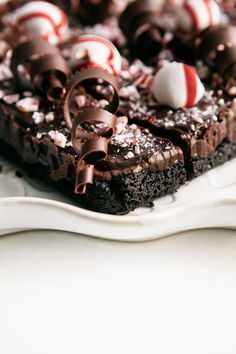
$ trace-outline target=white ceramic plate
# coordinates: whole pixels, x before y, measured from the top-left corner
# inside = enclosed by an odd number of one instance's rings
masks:
[[[196,179],[192,182],[180,188],[176,194],[157,200],[152,208],[140,208],[124,216],[116,216],[97,213],[80,208],[74,205],[64,196],[56,192],[38,181],[26,177],[22,178],[15,175],[16,168],[7,161],[0,157],[0,164],[2,168],[0,175],[0,234],[6,234],[13,231],[33,229],[44,229],[61,230],[98,237],[116,240],[136,241],[149,240],[166,236],[179,232],[194,229],[217,227],[236,229],[236,158],[222,166],[215,169]]]

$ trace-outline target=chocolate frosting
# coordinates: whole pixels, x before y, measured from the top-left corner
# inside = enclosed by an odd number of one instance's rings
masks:
[[[115,114],[117,111],[119,106],[118,85],[115,77],[107,72],[99,68],[89,68],[80,71],[73,77],[67,89],[64,102],[64,116],[67,126],[71,130],[72,146],[79,155],[79,160],[77,164],[76,171],[75,193],[82,194],[86,194],[86,186],[93,183],[94,165],[97,161],[104,159],[107,155],[108,149],[108,139],[112,136],[116,120]],[[91,108],[80,111],[71,108],[72,104],[71,100],[75,89],[82,85],[89,80],[102,80],[113,88],[113,95],[106,109]],[[97,123],[105,123],[106,127],[96,133],[86,131],[83,127],[84,123],[94,124]]]

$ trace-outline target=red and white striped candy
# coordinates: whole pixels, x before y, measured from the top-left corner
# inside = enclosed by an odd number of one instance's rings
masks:
[[[83,35],[78,38],[75,43],[72,47],[71,52],[70,62],[71,66],[74,70],[78,69],[78,70],[82,67],[100,67],[104,69],[113,74],[118,75],[121,70],[121,64],[122,60],[120,54],[114,45],[108,40],[103,37],[95,35]]]
[[[169,106],[175,109],[194,106],[203,96],[205,91],[204,87],[197,74],[194,68],[190,66],[181,63],[173,62],[165,65],[157,72],[154,78],[152,86],[152,90],[153,94],[159,103],[165,105]]]
[[[196,31],[201,31],[208,28],[210,26],[219,24],[221,20],[221,12],[219,7],[217,3],[213,0],[186,0],[181,7],[178,12],[178,23],[180,28],[185,31],[195,30]]]
[[[58,7],[45,1],[33,1],[28,3],[27,3],[12,13],[10,15],[8,19],[10,24],[19,25],[23,27],[26,32],[30,35],[35,36],[40,36],[46,40],[53,44],[57,44],[68,29],[68,21],[66,16],[64,12]]]

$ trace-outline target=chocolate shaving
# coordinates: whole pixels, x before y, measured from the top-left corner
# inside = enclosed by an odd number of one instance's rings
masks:
[[[19,72],[20,65],[28,65],[28,69],[33,89],[40,95],[44,96],[51,101],[55,101],[61,98],[64,93],[64,88],[67,82],[68,74],[68,68],[67,64],[61,55],[59,49],[38,37],[37,39],[27,41],[22,43],[15,48],[12,55],[10,67],[20,86],[24,86],[22,78]]]
[[[64,117],[67,125],[71,132],[72,146],[79,155],[79,159],[76,170],[75,193],[82,194],[86,194],[86,186],[93,183],[93,178],[94,164],[107,156],[108,146],[108,139],[112,136],[116,120],[116,116],[115,115],[119,106],[118,85],[115,77],[107,72],[99,68],[89,68],[80,71],[73,77],[66,91],[64,103]],[[89,108],[82,110],[78,110],[72,109],[72,99],[74,91],[80,86],[92,80],[103,80],[104,84],[110,85],[113,89],[113,94],[106,109],[94,108]],[[105,127],[96,132],[89,132],[84,129],[84,124],[86,123],[91,124],[104,123]]]

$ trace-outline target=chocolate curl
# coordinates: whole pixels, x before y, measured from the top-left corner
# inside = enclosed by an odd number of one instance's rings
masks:
[[[106,110],[110,112],[115,114],[117,112],[119,105],[118,84],[116,78],[112,75],[105,71],[99,68],[88,68],[76,73],[76,74],[69,84],[65,98],[64,105],[64,114],[65,120],[69,129],[72,129],[72,125],[73,115],[71,117],[71,97],[73,92],[77,87],[90,80],[103,80],[107,85],[111,85],[114,91],[111,100],[106,108]]]
[[[62,56],[56,55],[47,55],[34,61],[33,62],[30,69],[30,74],[33,87],[36,92],[42,95],[46,95],[47,99],[50,101],[56,101],[62,98],[64,94],[64,88],[67,82],[68,72],[68,67],[65,61]]]
[[[85,163],[83,164],[77,164],[76,172],[75,187],[75,193],[78,194],[85,194],[86,192],[86,188],[87,184],[93,184],[94,168],[94,166],[92,165],[85,165]]]
[[[113,135],[113,129],[115,125],[116,120],[114,114],[113,114],[103,109],[96,108],[98,109],[90,109],[80,112],[78,116],[77,115],[73,121],[72,130],[72,144],[76,151],[80,153],[81,148],[80,142],[91,138],[91,133],[86,131],[82,128],[82,124],[86,122],[90,124],[100,123],[104,123],[108,126],[100,131],[96,134],[108,139]]]
[[[76,172],[76,177],[75,192],[79,194],[86,194],[86,188],[87,184],[93,184],[93,176],[92,172],[94,171],[94,164],[95,162],[105,158],[107,156],[108,146],[108,140],[104,138],[100,137],[95,137],[94,137],[82,144],[80,152],[80,158],[77,165]],[[72,146],[76,149],[76,145]],[[73,145],[73,138],[72,143]],[[78,142],[78,140],[75,141]]]
[[[225,87],[225,91],[229,96],[236,97],[236,59],[234,63],[234,64],[227,68],[229,69],[225,70],[224,75]]]
[[[78,14],[79,18],[84,24],[88,24],[91,25],[96,23],[101,22],[109,15],[112,3],[112,0],[96,0],[98,1],[90,0],[79,0],[75,1],[76,0],[72,1],[71,0],[72,6]]]
[[[196,45],[199,52],[205,62],[216,70],[223,79],[226,84],[226,88],[228,93],[230,94],[230,86],[234,85],[234,83],[236,76],[236,26],[230,25],[223,25],[219,26],[215,26],[211,28],[202,34],[198,41]],[[231,94],[235,95],[234,89]]]
[[[68,68],[67,64],[61,55],[59,49],[38,37],[36,40],[29,40],[18,45],[14,50],[12,55],[10,67],[20,86],[24,85],[22,77],[19,72],[20,65],[27,66],[30,76],[33,89],[39,94],[46,97],[49,101],[55,101],[61,98],[64,93],[64,88],[67,82],[68,72]]]
[[[160,13],[160,7],[157,1],[153,0],[149,0],[145,1],[139,0],[130,4],[121,15],[119,20],[119,24],[121,29],[126,36],[128,40],[130,46],[133,51],[140,57],[144,59],[155,56],[160,52],[163,47],[163,37],[164,31],[160,27],[158,21],[158,16]]]
[[[93,183],[94,165],[99,160],[106,158],[108,149],[108,139],[112,136],[116,120],[115,112],[117,112],[119,105],[118,87],[115,77],[99,68],[90,68],[78,72],[72,80],[66,92],[64,104],[64,117],[68,127],[71,131],[72,145],[80,157],[76,169],[75,193],[80,194],[85,194],[87,185]],[[71,109],[71,99],[75,89],[89,80],[102,80],[107,84],[112,86],[114,91],[113,95],[106,109],[94,108],[86,109],[82,111],[75,111]],[[88,132],[83,127],[84,123],[94,124],[99,123],[105,123],[105,127],[96,132]]]
[[[231,25],[225,25],[223,26],[215,26],[211,27],[205,32],[200,36],[197,46],[197,49],[200,55],[207,61],[212,55],[210,54],[217,54],[218,48],[221,44],[227,47],[229,45],[236,44],[236,27]]]
[[[232,46],[234,47],[230,47],[226,48],[222,51],[218,52],[218,53],[215,60],[215,65],[217,69],[220,74],[224,75],[228,68],[234,64],[236,64],[236,45]]]
[[[29,40],[22,43],[17,46],[14,50],[12,54],[11,62],[10,66],[12,73],[18,77],[19,75],[18,69],[20,65],[24,65],[27,62],[34,56],[42,57],[42,56],[50,54],[55,55],[53,54],[58,55],[59,51],[56,47],[51,45],[47,42],[40,38],[38,38],[34,40]]]

